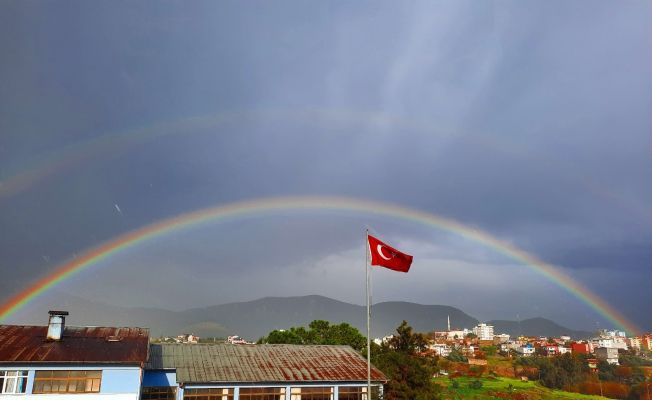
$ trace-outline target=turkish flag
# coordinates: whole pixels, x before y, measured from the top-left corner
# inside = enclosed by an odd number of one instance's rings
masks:
[[[371,265],[382,266],[400,272],[408,272],[410,268],[413,258],[413,256],[401,252],[370,235],[368,235],[369,248],[371,253]]]

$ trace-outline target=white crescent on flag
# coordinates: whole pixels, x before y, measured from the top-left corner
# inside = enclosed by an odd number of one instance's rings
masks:
[[[391,257],[386,257],[383,253],[382,248],[383,250],[383,246],[380,244],[378,244],[377,247],[377,251],[380,256],[381,257],[386,260],[391,260]]]

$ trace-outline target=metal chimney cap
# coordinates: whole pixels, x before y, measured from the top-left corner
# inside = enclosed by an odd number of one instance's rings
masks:
[[[61,316],[68,316],[69,314],[69,312],[67,311],[54,311],[52,310],[48,312],[50,316],[56,316],[54,315]]]

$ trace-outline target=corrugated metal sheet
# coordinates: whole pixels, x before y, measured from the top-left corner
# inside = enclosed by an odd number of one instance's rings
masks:
[[[178,383],[243,382],[279,382],[358,381],[365,382],[367,377],[366,360],[349,346],[304,345],[243,345],[221,344],[151,344],[150,357],[145,369],[176,369]],[[372,381],[384,383],[387,379],[379,370],[372,366]]]
[[[55,341],[47,340],[47,326],[28,326],[0,325],[0,363],[112,363],[141,364],[147,361],[149,346],[149,330],[144,328],[90,327],[66,327],[61,341]]]

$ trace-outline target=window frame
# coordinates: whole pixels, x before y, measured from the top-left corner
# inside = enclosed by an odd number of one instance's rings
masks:
[[[338,399],[342,399],[342,395],[349,396],[345,399],[350,400],[368,400],[367,391],[367,386],[340,386],[338,390]],[[355,395],[357,397],[351,397]],[[372,389],[373,391],[373,386]]]
[[[54,370],[36,370],[34,380],[32,394],[78,394],[101,393],[103,371],[94,369],[92,370],[73,370],[58,369]],[[75,389],[77,388],[80,381],[84,381],[84,390],[90,384],[91,390],[77,391],[79,390],[70,391],[71,386],[71,382],[75,382]],[[42,389],[45,387],[39,388],[41,382],[49,382],[49,388],[55,387],[59,389],[65,384],[65,390],[52,390],[46,391]],[[99,377],[92,376],[88,377],[89,373],[98,374]],[[54,376],[65,373],[66,377],[60,376]],[[97,380],[97,390],[93,389]],[[51,376],[40,376],[49,373]],[[47,384],[43,383],[44,387]],[[79,375],[83,373],[85,375]]]
[[[11,394],[25,394],[27,390],[29,370],[6,370],[2,369],[4,370],[0,370],[0,395]],[[6,391],[8,386],[8,381],[13,381],[13,392]],[[16,391],[19,387],[18,383],[22,380],[23,384],[22,387],[22,391]],[[8,377],[8,373],[14,373],[16,374]]]
[[[183,400],[189,399],[190,400],[199,398],[211,400],[233,400],[235,397],[235,387],[213,387],[211,388],[188,388],[184,389],[183,394]],[[226,389],[227,393],[223,393]]]
[[[177,397],[177,387],[171,386],[143,386],[141,392],[140,400],[168,400],[170,399],[175,400]]]
[[[285,386],[268,386],[262,387],[239,387],[239,400],[284,400],[287,390]],[[251,391],[250,393],[246,393],[247,391]],[[243,396],[243,391],[245,392]]]
[[[290,392],[290,400],[313,400],[318,399],[318,400],[326,398],[329,400],[334,400],[334,386],[299,386],[295,387],[291,387]],[[306,391],[304,394],[304,390]]]

